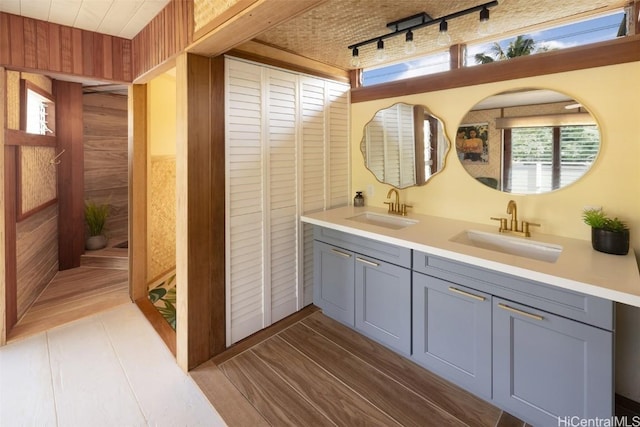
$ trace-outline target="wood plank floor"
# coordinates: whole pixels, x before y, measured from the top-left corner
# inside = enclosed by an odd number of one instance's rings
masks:
[[[8,341],[11,342],[96,313],[101,312],[122,304],[130,303],[128,284],[128,270],[81,267],[58,272],[53,279],[34,303],[9,333]]]
[[[450,426],[525,426],[525,423],[425,370],[406,359],[318,312],[314,312],[291,326],[259,341],[242,352],[229,351],[229,358],[224,358],[225,353],[191,371],[191,375],[229,426],[257,425],[314,425],[350,426],[355,425]]]

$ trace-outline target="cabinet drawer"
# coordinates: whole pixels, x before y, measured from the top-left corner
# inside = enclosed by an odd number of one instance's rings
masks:
[[[535,281],[529,280],[467,264],[434,256],[418,251],[414,251],[413,267],[415,271],[423,273],[514,301],[585,323],[609,330],[613,330],[614,322],[614,303],[608,300],[564,289]]]
[[[329,244],[334,245],[374,258],[407,268],[411,268],[411,249],[406,248],[362,237],[352,234],[316,226],[314,229],[314,239]]]

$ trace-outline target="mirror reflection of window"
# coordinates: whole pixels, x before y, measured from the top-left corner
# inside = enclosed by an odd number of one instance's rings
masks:
[[[577,125],[573,126],[543,127],[517,128],[504,130],[504,140],[505,154],[511,159],[510,163],[505,162],[503,174],[507,186],[506,191],[517,193],[533,194],[556,190],[572,183],[585,174],[595,159],[599,150],[600,140],[598,129],[596,125]]]

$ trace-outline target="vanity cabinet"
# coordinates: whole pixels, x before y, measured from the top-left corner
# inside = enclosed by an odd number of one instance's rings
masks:
[[[411,350],[411,250],[361,237],[320,227],[314,227],[314,303],[323,309],[323,313],[408,356]]]
[[[578,416],[582,419],[611,418],[614,407],[613,349],[614,341],[614,303],[608,300],[509,274],[316,225],[314,229],[314,302],[325,314],[346,324],[408,357],[420,365],[494,404],[533,425],[557,425],[559,418]]]
[[[613,414],[613,336],[612,332],[506,300],[493,298],[493,400],[497,405],[535,425],[558,425],[558,418],[577,416],[586,419],[609,419]]]
[[[355,287],[354,283],[355,275],[354,253],[341,248],[318,241],[314,241],[314,304],[322,309],[324,314],[351,327],[355,327],[355,308],[354,303]]]
[[[431,255],[414,251],[413,358],[416,362],[467,389],[493,401],[496,405],[534,425],[558,425],[557,417],[606,418],[613,416],[613,332],[614,306],[610,301]]]
[[[412,359],[432,371],[446,378],[468,390],[487,399],[491,399],[492,381],[491,375],[492,369],[491,327],[492,321],[492,310],[491,295],[434,277],[413,272],[413,348]]]

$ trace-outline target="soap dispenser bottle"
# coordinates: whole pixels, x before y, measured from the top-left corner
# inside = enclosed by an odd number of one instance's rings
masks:
[[[364,198],[361,191],[357,191],[356,194],[356,196],[354,198],[354,202],[353,206],[356,207],[363,207],[364,205]]]

